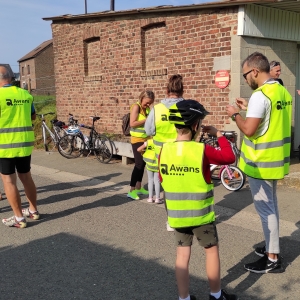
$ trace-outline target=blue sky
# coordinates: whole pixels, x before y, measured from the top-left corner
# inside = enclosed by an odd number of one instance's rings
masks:
[[[1,45],[0,56],[0,63],[9,63],[14,72],[18,72],[18,60],[43,42],[52,38],[51,25],[51,21],[45,21],[41,18],[57,16],[65,14],[84,14],[85,10],[85,0],[6,0],[2,0],[0,11],[0,23],[1,27],[0,36]],[[119,10],[139,8],[163,5],[187,5],[211,2],[215,2],[215,0],[124,0],[115,0],[115,10]],[[110,10],[110,0],[87,0],[87,13]]]

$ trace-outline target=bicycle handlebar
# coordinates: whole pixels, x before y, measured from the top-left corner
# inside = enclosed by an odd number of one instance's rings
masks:
[[[52,112],[47,112],[49,113],[37,114],[36,113],[37,116],[42,117],[46,115],[52,115],[56,113]]]
[[[95,129],[93,127],[82,124],[79,124],[79,126],[87,129]]]

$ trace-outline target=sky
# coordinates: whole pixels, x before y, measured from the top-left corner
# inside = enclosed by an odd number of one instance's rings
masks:
[[[76,15],[85,13],[85,1],[87,4],[87,13],[91,13],[110,10],[111,0],[0,0],[0,28],[2,28],[0,32],[0,39],[1,43],[0,52],[0,63],[9,64],[14,72],[19,72],[18,60],[37,47],[43,42],[52,38],[51,21],[45,21],[41,18],[58,16],[66,14]],[[115,0],[115,11],[122,10],[149,7],[163,5],[188,5],[211,2],[215,2],[217,0]]]

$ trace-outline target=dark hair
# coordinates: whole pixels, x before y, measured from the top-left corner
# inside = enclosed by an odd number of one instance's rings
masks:
[[[246,63],[249,67],[258,69],[261,72],[269,73],[270,71],[270,65],[268,60],[266,56],[261,53],[257,52],[254,52],[245,59],[242,64],[242,68]]]
[[[280,62],[276,61],[274,61],[274,60],[270,62],[270,69],[271,69],[277,66],[280,66]]]
[[[144,92],[143,90],[139,96],[140,103],[145,97],[149,98],[154,101],[155,99],[155,97],[154,92],[153,92],[149,90],[144,90]]]
[[[183,95],[183,91],[184,89],[182,80],[182,76],[178,74],[174,75],[172,75],[169,79],[169,81],[167,87],[167,92],[168,94],[173,93],[177,95],[178,97]]]

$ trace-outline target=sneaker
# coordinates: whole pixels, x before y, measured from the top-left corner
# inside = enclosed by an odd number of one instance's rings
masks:
[[[190,295],[190,300],[197,300],[195,296],[194,295]]]
[[[155,201],[151,198],[148,198],[147,201],[149,203],[153,203]]]
[[[29,208],[25,208],[27,209],[22,209],[22,212],[24,217],[28,217],[34,220],[38,220],[40,217],[40,215],[38,211],[37,211],[33,213],[32,214],[29,210]]]
[[[172,232],[174,231],[174,228],[170,227],[169,223],[168,222],[167,220],[166,225],[167,231]]]
[[[160,199],[156,199],[155,202],[157,204],[162,204],[164,202]]]
[[[9,227],[25,228],[27,225],[26,219],[25,218],[20,221],[17,221],[15,217],[16,216],[12,216],[12,217],[6,219],[2,219],[3,224]]]
[[[257,247],[255,250],[255,254],[261,257],[264,257],[266,250],[266,246],[262,246],[264,247]]]
[[[132,199],[135,200],[139,200],[140,199],[136,192],[136,190],[132,190],[134,191],[128,192],[127,197]]]
[[[269,260],[267,255],[265,254],[264,256],[257,261],[253,263],[245,264],[244,267],[247,270],[254,273],[279,273],[283,272],[283,269],[281,267],[281,258],[279,254],[278,256],[278,260],[275,262],[273,262]]]
[[[141,189],[137,190],[135,190],[137,194],[149,195],[149,192],[147,190],[142,187]]]
[[[235,295],[233,294],[228,294],[226,290],[222,289],[221,292],[221,296],[217,299],[214,296],[210,295],[209,300],[238,300],[240,299]]]

